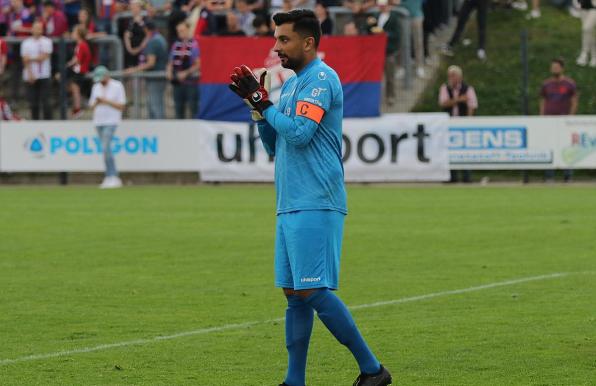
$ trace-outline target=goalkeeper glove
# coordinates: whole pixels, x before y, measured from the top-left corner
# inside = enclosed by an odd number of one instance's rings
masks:
[[[234,68],[234,73],[230,75],[232,82],[229,86],[231,90],[244,99],[248,105],[262,115],[264,110],[273,105],[269,98],[267,85],[268,81],[267,73],[265,70],[260,76],[260,80],[258,80],[253,72],[247,67],[247,66],[243,65],[239,68],[239,67]]]

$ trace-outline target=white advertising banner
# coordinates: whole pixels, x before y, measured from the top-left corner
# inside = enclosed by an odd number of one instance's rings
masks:
[[[556,141],[558,145],[555,154],[555,162],[558,168],[596,168],[596,116],[572,116],[561,120],[561,127],[557,129]]]
[[[25,121],[21,122],[0,122],[0,167],[2,171],[13,172],[61,172],[88,171],[99,172],[104,170],[101,142],[92,123],[88,121]],[[112,144],[118,170],[123,171],[197,171],[199,167],[199,123],[195,121],[144,121],[124,121],[116,131]]]
[[[448,115],[441,114],[389,114],[379,118],[367,119],[345,119],[343,125],[343,155],[346,181],[446,181],[449,177],[447,143],[448,139],[447,132]],[[256,126],[247,130],[247,125],[239,124],[211,122],[203,122],[202,128],[201,161],[201,178],[206,181],[274,181],[274,164],[261,145]]]

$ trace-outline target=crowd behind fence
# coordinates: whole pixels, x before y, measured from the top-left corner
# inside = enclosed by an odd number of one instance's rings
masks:
[[[156,31],[164,37],[169,53],[177,37],[176,25],[185,20],[194,39],[203,36],[272,36],[274,27],[270,17],[277,12],[300,8],[313,8],[322,25],[324,34],[335,35],[361,35],[370,33],[379,10],[375,0],[361,2],[325,0],[318,2],[307,0],[237,0],[233,1],[187,0],[142,2],[138,0],[126,1],[97,0],[93,2],[80,1],[48,0],[42,3],[38,0],[0,0],[0,37],[8,47],[6,68],[2,70],[0,96],[23,118],[32,119],[27,106],[26,83],[22,80],[23,64],[21,48],[23,42],[29,37],[36,22],[41,22],[44,35],[52,40],[50,92],[54,118],[76,118],[81,115],[72,107],[73,101],[69,83],[70,75],[69,59],[75,56],[77,52],[74,30],[80,25],[85,30],[86,40],[92,53],[86,75],[96,66],[105,65],[126,83],[132,106],[126,113],[129,118],[146,118],[144,91],[148,79],[165,79],[166,73],[163,68],[145,68],[144,71],[131,73],[128,69],[137,66],[146,59],[143,53],[149,39],[146,26],[154,24]],[[398,20],[399,32],[395,38],[398,51],[396,78],[401,91],[411,89],[415,73],[411,57],[412,47],[412,30],[409,3],[415,0],[392,0],[388,3]],[[449,22],[454,6],[451,0],[428,0],[435,15],[433,28],[444,26]],[[166,118],[174,118],[172,106],[166,102]],[[89,92],[90,84],[81,86],[84,101]],[[172,95],[172,85],[166,85],[166,95]],[[222,54],[226,51],[222,45]]]

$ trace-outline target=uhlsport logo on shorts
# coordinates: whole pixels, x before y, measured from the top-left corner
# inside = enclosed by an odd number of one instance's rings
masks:
[[[586,132],[573,132],[571,135],[571,145],[562,150],[562,158],[566,165],[574,165],[587,157],[594,152],[596,152],[596,136],[590,134]]]
[[[65,136],[55,135],[47,136],[40,132],[38,135],[28,138],[24,143],[25,149],[35,158],[39,159],[52,156],[65,155],[69,156],[92,155],[103,154],[103,146],[98,136]],[[111,147],[113,154],[139,155],[154,155],[159,153],[159,138],[156,136],[128,136],[124,137],[114,136],[111,143]]]
[[[320,276],[318,277],[307,277],[301,278],[301,282],[304,283],[318,282],[321,281],[321,277]]]

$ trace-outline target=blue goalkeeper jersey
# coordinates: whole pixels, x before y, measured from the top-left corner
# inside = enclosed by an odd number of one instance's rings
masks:
[[[342,139],[343,93],[339,77],[333,69],[317,58],[311,62],[301,71],[286,81],[282,87],[280,100],[278,106],[272,106],[263,111],[264,120],[259,121],[258,126],[260,137],[268,153],[275,156],[275,180],[277,199],[277,214],[303,210],[333,210],[347,214],[346,195],[344,184],[344,173],[342,161]]]

